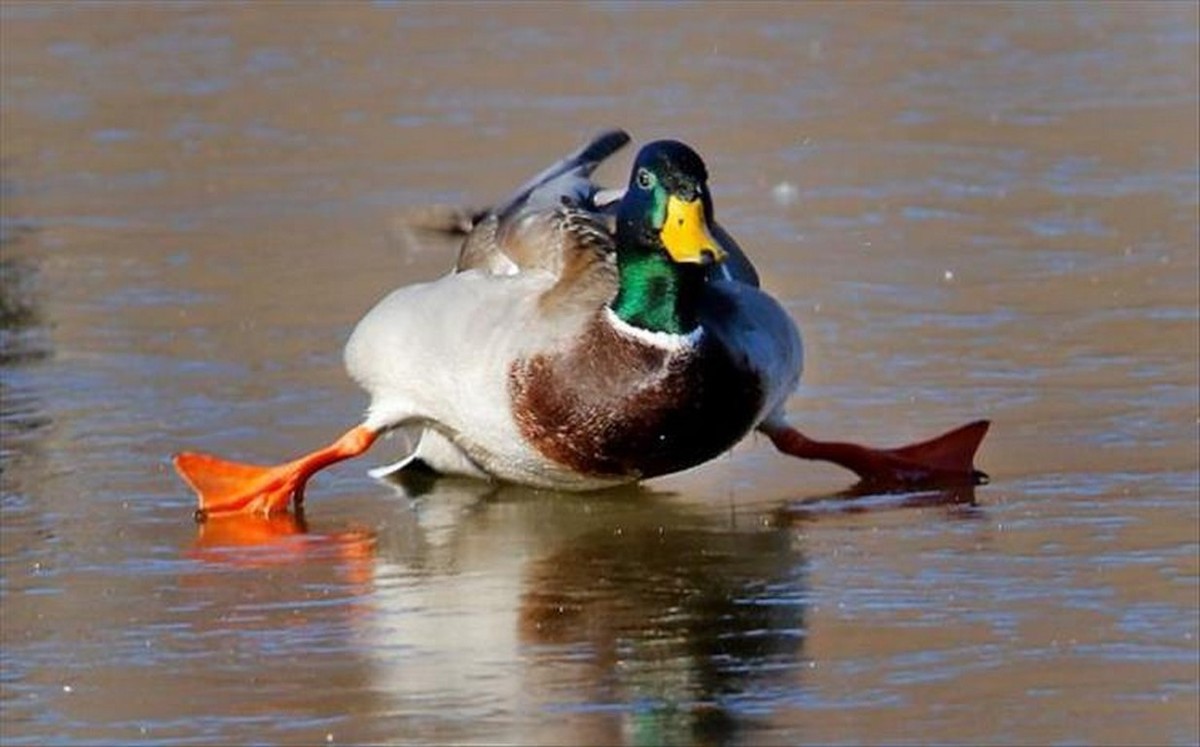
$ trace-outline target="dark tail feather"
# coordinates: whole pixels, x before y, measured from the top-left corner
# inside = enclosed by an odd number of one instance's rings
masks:
[[[585,175],[590,175],[597,165],[605,160],[629,143],[631,139],[630,135],[624,130],[615,128],[600,133],[573,155],[567,157],[562,163],[572,162],[579,165],[586,165]]]

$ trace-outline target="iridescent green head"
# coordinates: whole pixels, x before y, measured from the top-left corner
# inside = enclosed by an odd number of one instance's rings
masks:
[[[695,151],[679,141],[663,140],[644,145],[635,160],[627,190],[618,207],[616,239],[620,281],[618,293],[611,306],[620,318],[630,324],[651,331],[680,334],[692,331],[697,323],[697,300],[705,278],[705,266],[726,259],[726,253],[710,233],[713,209],[707,183],[707,169]]]
[[[660,140],[648,144],[641,149],[634,163],[626,193],[619,206],[617,222],[618,245],[622,248],[663,251],[673,262],[705,264],[725,259],[725,253],[711,235],[709,228],[712,218],[713,208],[707,185],[707,170],[699,155],[687,145],[673,140]]]

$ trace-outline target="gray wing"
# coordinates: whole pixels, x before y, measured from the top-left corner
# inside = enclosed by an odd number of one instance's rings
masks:
[[[598,165],[629,143],[631,139],[628,133],[620,129],[613,129],[599,133],[583,146],[546,169],[525,183],[506,200],[495,207],[491,212],[504,220],[512,217],[515,212],[543,210],[561,205],[565,199],[572,205],[588,209],[595,208],[592,199],[600,188],[589,178]]]
[[[780,303],[767,294],[745,282],[721,280],[715,280],[705,285],[701,316],[706,333],[713,335],[739,366],[754,371],[758,377],[763,396],[762,408],[758,416],[759,421],[782,406],[798,384],[803,366],[803,347],[798,328]]]
[[[600,189],[590,178],[597,166],[628,143],[631,137],[623,130],[615,129],[600,133],[579,149],[560,160],[525,183],[509,197],[485,213],[478,219],[463,245],[456,266],[456,271],[481,268],[497,274],[507,274],[533,268],[544,268],[557,272],[563,265],[563,251],[573,246],[574,242],[561,240],[562,225],[575,226],[587,215],[594,215],[598,227],[606,221],[594,199]],[[563,222],[563,210],[572,211],[572,220]]]

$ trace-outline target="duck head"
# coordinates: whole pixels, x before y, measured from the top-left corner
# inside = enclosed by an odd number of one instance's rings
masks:
[[[628,248],[662,252],[674,263],[705,264],[724,260],[726,255],[710,232],[713,208],[707,184],[707,170],[700,156],[686,144],[672,140],[660,140],[648,144],[640,150],[631,171],[629,184],[618,210],[617,221],[618,244]]]
[[[696,328],[699,293],[705,281],[705,266],[725,260],[727,254],[711,234],[713,207],[707,184],[707,170],[700,156],[685,144],[670,139],[650,143],[642,148],[634,162],[627,190],[618,208],[616,235],[617,262],[620,276],[618,292],[610,306],[623,321],[644,330],[672,334],[688,334]]]

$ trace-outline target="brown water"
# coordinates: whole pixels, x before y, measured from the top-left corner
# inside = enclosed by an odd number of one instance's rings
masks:
[[[238,4],[4,4],[0,5],[3,244],[0,739],[4,744],[421,743],[1177,743],[1200,741],[1200,461],[1197,4],[797,4],[758,6]],[[190,522],[193,499],[168,468],[168,454],[184,447],[271,461],[325,442],[356,420],[366,400],[341,372],[340,347],[356,319],[389,288],[444,273],[453,247],[407,241],[395,218],[412,205],[492,201],[602,126],[692,142],[709,160],[719,213],[801,325],[809,348],[805,385],[789,409],[815,435],[888,443],[930,434],[977,416],[996,421],[979,459],[994,481],[972,494],[824,500],[849,484],[841,471],[787,460],[754,438],[712,464],[634,490],[584,498],[445,481],[401,496],[363,474],[388,454],[338,466],[311,487],[306,534],[287,522],[255,527],[258,536]],[[605,174],[620,180],[628,153]]]

